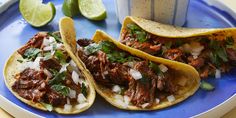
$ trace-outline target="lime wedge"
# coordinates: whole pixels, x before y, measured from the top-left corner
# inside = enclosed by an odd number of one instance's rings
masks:
[[[102,2],[102,0],[79,0],[79,8],[82,15],[91,20],[102,20],[106,18],[106,11],[104,6]]]
[[[56,12],[54,4],[53,5],[50,1],[48,4],[44,4],[43,5],[42,0],[20,0],[19,7],[21,13],[24,19],[30,24],[35,27],[39,27],[43,26],[47,24],[51,21],[52,21],[54,17]]]
[[[78,1],[79,0],[64,0],[63,7],[62,5],[62,10],[65,16],[72,17],[73,17],[79,14]]]

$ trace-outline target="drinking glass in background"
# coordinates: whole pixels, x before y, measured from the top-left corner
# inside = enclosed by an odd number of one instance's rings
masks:
[[[116,8],[116,13],[120,23],[123,23],[124,18],[127,16],[134,16],[141,17],[147,19],[153,20],[162,23],[169,24],[179,26],[183,26],[186,20],[186,15],[187,13],[189,0],[115,0]]]

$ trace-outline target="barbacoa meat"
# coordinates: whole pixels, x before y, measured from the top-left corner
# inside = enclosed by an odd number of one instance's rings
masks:
[[[17,92],[19,95],[20,96],[26,99],[31,100],[35,102],[37,102],[41,101],[43,96],[45,95],[46,91],[46,81],[45,79],[46,77],[43,72],[39,71],[34,71],[36,70],[30,69],[28,68],[23,71],[18,75],[16,75],[16,81],[12,87],[13,91]]]
[[[61,66],[59,61],[58,60],[54,58],[52,58],[45,60],[41,59],[40,62],[40,67],[42,68],[46,68],[47,70],[54,69],[57,71],[59,71],[60,70],[62,66]]]
[[[32,48],[40,48],[43,42],[43,40],[46,36],[47,38],[47,33],[40,32],[36,34],[33,38],[28,41],[26,45],[25,45],[21,48],[17,50],[18,53],[22,55],[24,54],[27,49]]]

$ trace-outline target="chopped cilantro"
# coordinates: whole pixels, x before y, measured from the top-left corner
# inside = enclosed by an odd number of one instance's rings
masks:
[[[147,39],[148,34],[138,26],[134,24],[128,24],[127,27],[131,32],[132,35],[136,37],[138,41],[142,43],[148,40]]]
[[[215,87],[209,83],[204,81],[202,81],[200,87],[201,89],[205,90],[210,91],[214,90]]]
[[[87,55],[89,55],[94,53],[101,49],[101,48],[98,44],[92,43],[94,44],[91,44],[85,47],[84,50],[86,51]]]
[[[234,39],[231,37],[227,37],[225,42],[226,44],[226,48],[231,48],[235,50],[236,50],[236,47],[234,45]]]
[[[81,93],[86,97],[87,95],[87,89],[84,83],[82,83]]]
[[[57,34],[56,36],[56,33],[53,33],[49,32],[48,35],[54,37],[55,40],[59,43],[59,42],[62,43],[61,36],[60,38]]]
[[[18,62],[21,63],[23,62],[23,60],[17,59]]]
[[[52,85],[51,88],[52,89],[57,92],[63,95],[63,96],[67,96],[69,93],[70,88],[61,84],[54,84],[56,85]]]
[[[160,76],[164,76],[163,72],[160,70],[159,66],[151,61],[149,63],[149,67],[153,69],[151,70],[155,70],[153,71]]]
[[[66,62],[66,58],[62,51],[58,50],[56,50],[54,54],[56,58],[61,62],[59,63],[65,64]]]
[[[215,40],[211,40],[209,45],[212,50],[212,52],[210,54],[211,61],[218,67],[222,65],[221,64],[224,62],[227,62],[228,60],[226,51],[224,47],[220,45],[220,42]]]
[[[41,102],[41,103],[48,111],[52,111],[53,110],[53,106],[50,104],[46,104],[48,103]]]
[[[64,72],[58,73],[56,74],[54,78],[48,81],[49,84],[51,85],[55,84],[59,84],[61,81],[65,80],[66,74],[65,70]]]
[[[27,49],[23,55],[23,58],[26,59],[30,60],[34,60],[40,52],[40,49],[36,48],[31,48]]]

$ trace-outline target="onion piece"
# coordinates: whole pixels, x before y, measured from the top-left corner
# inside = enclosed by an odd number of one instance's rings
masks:
[[[69,112],[71,111],[72,107],[73,106],[69,104],[65,104],[64,107],[64,111]]]
[[[129,97],[125,95],[124,98],[124,103],[128,105],[129,105],[130,101],[130,98]]]
[[[124,108],[127,108],[128,106],[128,105],[124,103],[121,99],[115,99],[115,102]]]
[[[87,99],[86,99],[84,95],[80,93],[79,95],[78,93],[78,97],[77,100],[80,104],[86,102]]]
[[[145,103],[141,105],[142,108],[146,108],[149,104],[150,103]]]
[[[69,95],[67,95],[71,98],[76,98],[76,91],[72,89],[69,89]]]
[[[142,78],[142,75],[139,71],[132,69],[131,68],[129,72],[132,77],[136,80],[138,80]]]
[[[69,63],[62,65],[62,66],[59,72],[60,73],[66,71],[67,71],[67,66],[70,64]]]
[[[160,99],[158,98],[156,98],[155,101],[158,105],[160,103]]]
[[[220,77],[221,79],[221,71],[218,69],[216,69],[215,72],[215,78],[219,79]]]
[[[74,83],[78,85],[79,81],[80,82],[78,73],[74,71],[72,73],[72,79],[74,82]]]
[[[78,110],[83,108],[89,105],[86,101],[85,103],[78,104],[74,107],[77,109],[78,109]]]
[[[159,66],[160,70],[164,73],[168,71],[168,69],[165,65],[161,64]]]
[[[167,99],[170,103],[171,102],[175,101],[175,97],[172,95],[168,96],[167,95]]]
[[[112,89],[112,91],[116,93],[120,93],[121,91],[121,89],[119,85],[114,85]]]
[[[52,76],[51,72],[50,72],[46,69],[43,70],[45,75],[49,78],[53,77]]]

